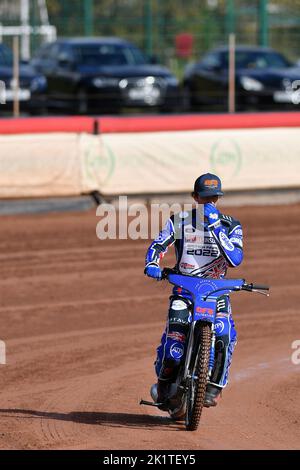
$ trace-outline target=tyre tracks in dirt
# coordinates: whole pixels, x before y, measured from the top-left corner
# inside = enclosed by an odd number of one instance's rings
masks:
[[[94,212],[2,217],[2,229],[0,235],[0,299],[1,338],[7,344],[7,365],[0,366],[1,406],[0,413],[0,448],[5,449],[207,449],[299,449],[300,366],[291,363],[292,341],[300,339],[298,309],[300,298],[297,280],[300,274],[300,249],[297,225],[289,226],[291,213],[295,221],[300,215],[300,205],[292,205],[288,213],[285,207],[237,207],[223,211],[239,218],[245,229],[245,260],[242,266],[229,272],[229,277],[243,277],[250,281],[271,284],[271,295],[268,299],[246,294],[232,296],[233,312],[238,331],[238,344],[234,355],[229,384],[218,407],[204,411],[199,430],[194,433],[186,433],[183,424],[173,422],[159,410],[139,406],[140,398],[149,399],[149,388],[155,379],[153,369],[155,350],[164,326],[170,289],[166,283],[155,283],[143,276],[144,254],[148,241],[99,241],[95,233],[97,218]],[[172,265],[174,258],[169,256],[164,264]]]

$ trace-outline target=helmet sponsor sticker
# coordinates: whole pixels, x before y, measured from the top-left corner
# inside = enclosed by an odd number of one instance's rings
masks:
[[[179,359],[183,356],[184,352],[184,348],[183,345],[178,342],[176,342],[171,346],[170,351],[171,356],[175,359]]]
[[[214,189],[218,188],[218,181],[214,179],[208,180],[210,179],[208,179],[204,181],[204,185],[209,188]]]
[[[233,251],[234,250],[234,246],[228,238],[226,234],[224,232],[220,232],[219,237],[219,241],[220,239],[221,244],[225,249],[229,251]]]

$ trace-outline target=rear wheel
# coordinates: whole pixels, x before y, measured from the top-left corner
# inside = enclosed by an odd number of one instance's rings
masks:
[[[190,431],[194,431],[198,428],[204,403],[208,376],[211,341],[211,328],[210,324],[200,324],[199,337],[199,351],[194,364],[191,369],[186,398],[186,429]]]

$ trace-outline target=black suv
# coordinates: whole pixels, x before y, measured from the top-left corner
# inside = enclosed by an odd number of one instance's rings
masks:
[[[34,114],[38,113],[44,109],[44,95],[46,84],[46,80],[44,76],[36,72],[30,65],[20,64],[19,69],[19,87],[17,91],[21,111],[29,112]],[[0,115],[4,112],[11,111],[13,106],[14,92],[15,94],[13,83],[13,58],[11,50],[5,44],[0,44]]]
[[[49,107],[60,108],[68,112],[76,112],[80,114],[91,112],[119,112],[123,107],[140,108],[158,108],[164,110],[172,110],[178,106],[179,87],[177,79],[167,68],[150,63],[136,46],[124,40],[117,38],[70,38],[43,45],[32,60],[32,64],[36,71],[45,75],[47,79],[47,102]]]
[[[300,102],[300,68],[294,66],[280,53],[272,49],[255,46],[237,46],[235,55],[236,65],[235,71],[236,87],[236,104],[238,110],[257,109],[278,109],[289,108],[294,109]],[[227,109],[228,85],[228,74],[229,52],[227,47],[220,47],[204,55],[201,61],[187,66],[184,77],[185,108],[210,109],[220,108],[223,110]]]

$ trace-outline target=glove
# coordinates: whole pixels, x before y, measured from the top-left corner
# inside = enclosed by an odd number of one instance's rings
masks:
[[[218,210],[214,204],[212,203],[207,203],[205,204],[204,205],[204,215],[207,219],[209,228],[215,228],[220,227],[220,214]]]
[[[158,281],[162,280],[162,273],[160,267],[156,264],[150,264],[145,267],[145,271],[144,271],[146,275],[155,279]]]

